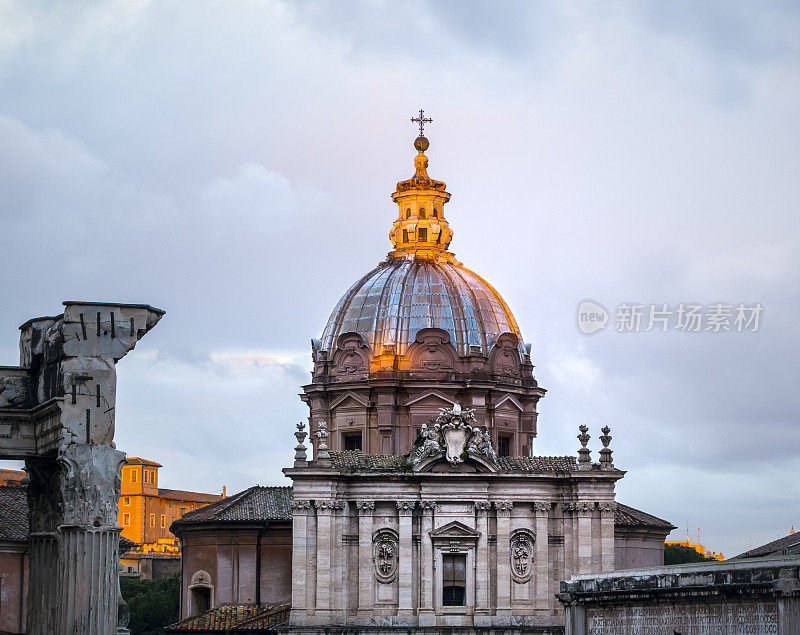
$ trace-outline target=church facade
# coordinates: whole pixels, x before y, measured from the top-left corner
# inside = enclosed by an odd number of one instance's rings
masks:
[[[337,303],[320,340],[312,340],[313,376],[300,397],[309,405],[310,438],[303,424],[298,425],[294,464],[284,470],[293,487],[252,493],[218,502],[176,521],[172,531],[182,539],[184,556],[182,618],[197,612],[197,601],[210,608],[222,602],[291,604],[286,630],[305,633],[452,630],[467,633],[485,629],[507,632],[563,632],[564,610],[556,600],[560,581],[580,573],[605,573],[621,567],[663,564],[663,542],[673,525],[615,502],[615,483],[626,474],[613,465],[609,428],[602,429],[599,462],[590,460],[588,428],[580,426],[578,456],[537,457],[532,444],[537,434],[537,403],[546,394],[534,377],[530,351],[506,302],[488,282],[462,265],[448,249],[453,233],[442,209],[450,198],[444,183],[428,177],[427,141],[421,131],[415,142],[414,177],[398,183],[392,198],[399,210],[389,235],[394,248],[376,268],[358,280]],[[250,522],[251,537],[237,543],[237,523]],[[278,575],[269,577],[264,562],[272,563]],[[253,496],[270,504],[244,504]]]

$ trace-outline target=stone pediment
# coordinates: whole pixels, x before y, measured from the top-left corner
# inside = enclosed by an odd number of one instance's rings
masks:
[[[481,534],[477,531],[469,527],[458,521],[453,521],[429,533],[432,539],[445,540],[477,540]]]

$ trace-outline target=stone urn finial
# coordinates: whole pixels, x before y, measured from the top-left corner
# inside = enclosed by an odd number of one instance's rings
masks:
[[[330,434],[327,428],[327,423],[323,420],[318,423],[318,429],[315,435],[319,440],[317,451],[317,460],[321,462],[328,462],[330,458],[329,448],[327,444],[327,439],[330,435]]]
[[[305,423],[301,422],[297,424],[297,430],[294,434],[299,444],[295,448],[295,466],[304,466],[307,462],[307,448],[304,444],[304,441],[307,436],[307,432],[305,432]]]
[[[591,469],[591,464],[590,451],[587,446],[591,437],[588,433],[588,426],[580,424],[579,429],[580,434],[577,437],[580,442],[582,447],[578,451],[578,463],[579,469]]]
[[[603,434],[599,437],[603,447],[600,451],[600,461],[601,469],[614,469],[612,457],[612,450],[608,447],[612,438],[610,435],[610,429],[607,425],[600,430]]]

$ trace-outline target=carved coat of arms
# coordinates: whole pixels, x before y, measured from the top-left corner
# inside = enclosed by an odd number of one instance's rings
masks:
[[[411,452],[410,459],[412,465],[417,465],[428,457],[442,455],[454,467],[463,462],[468,455],[481,455],[493,463],[497,464],[497,456],[492,446],[488,431],[480,429],[477,425],[474,414],[474,409],[463,408],[457,403],[451,408],[441,408],[439,417],[431,427],[424,423],[421,432],[421,440]]]

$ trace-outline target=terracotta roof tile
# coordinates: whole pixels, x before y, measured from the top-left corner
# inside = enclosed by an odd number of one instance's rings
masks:
[[[222,499],[221,495],[180,490],[166,489],[159,488],[158,492],[160,497],[165,499],[186,501],[211,503]]]
[[[667,521],[618,502],[615,511],[615,526],[636,526],[666,528],[675,529],[676,527]]]
[[[406,456],[388,455],[375,455],[365,454],[360,450],[330,451],[332,466],[341,471],[373,470],[382,471],[410,471],[411,469]],[[534,457],[499,457],[499,463],[502,470],[514,472],[560,472],[577,470],[577,461],[575,456],[558,456],[554,457],[536,456]]]
[[[165,632],[239,632],[271,630],[271,627],[288,621],[289,615],[289,605],[274,606],[242,605],[235,605],[231,604],[218,606],[203,613],[185,619],[165,628]]]
[[[144,465],[158,467],[162,467],[162,465],[156,462],[138,457],[128,457],[126,464],[131,465]]]
[[[224,499],[219,500],[205,507],[186,514],[172,525],[177,527],[200,522],[259,522],[267,520],[292,520],[292,515],[290,505],[292,498],[292,487],[276,487],[254,486]]]
[[[10,486],[0,486],[0,540],[11,541],[27,541],[28,535],[28,511],[27,488],[16,485]]]
[[[27,476],[26,472],[20,470],[0,469],[0,485],[22,485],[22,480],[26,478]]]

